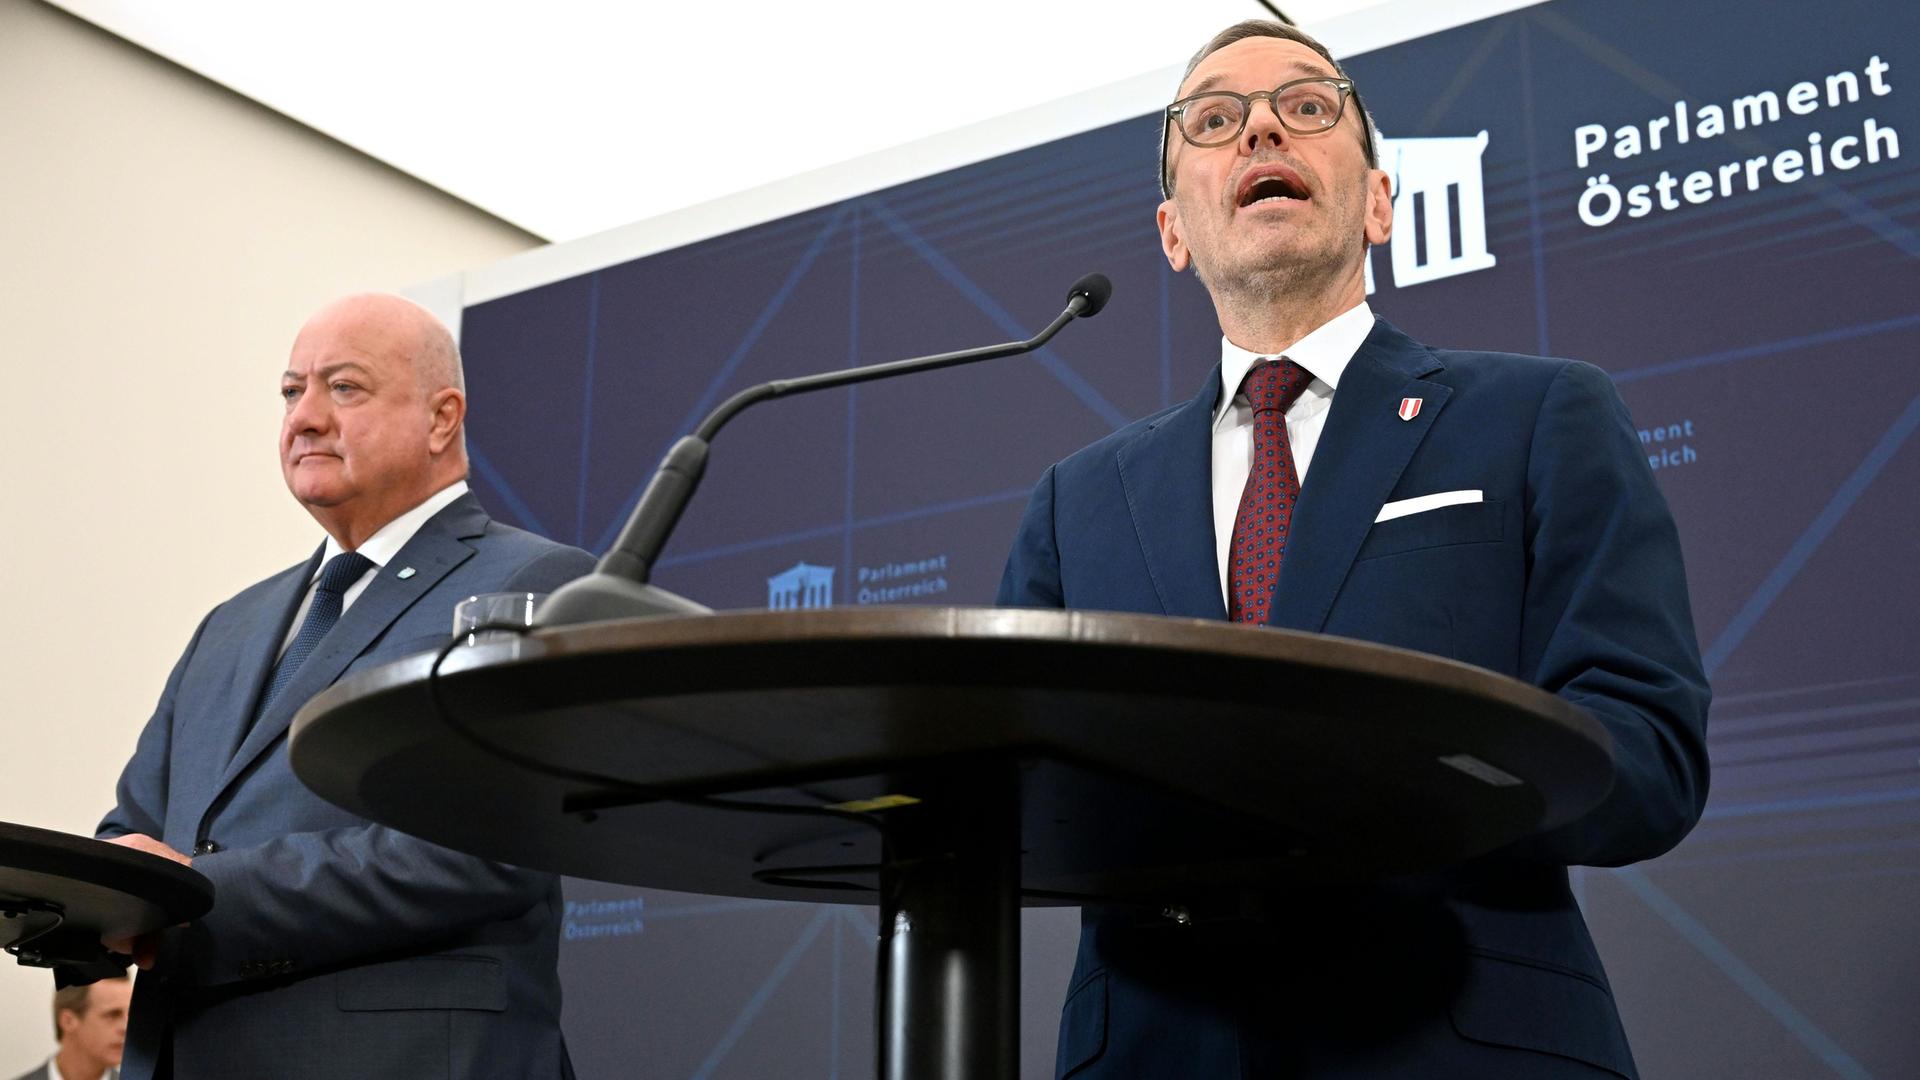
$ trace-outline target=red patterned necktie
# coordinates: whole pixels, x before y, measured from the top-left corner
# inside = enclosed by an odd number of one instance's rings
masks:
[[[1285,413],[1313,379],[1310,373],[1284,357],[1277,362],[1259,362],[1248,372],[1241,386],[1253,410],[1253,452],[1248,476],[1234,524],[1230,562],[1228,614],[1230,621],[1259,625],[1266,623],[1286,544],[1291,512],[1300,490],[1285,422]]]

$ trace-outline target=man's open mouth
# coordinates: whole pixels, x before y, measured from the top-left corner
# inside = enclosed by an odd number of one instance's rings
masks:
[[[1289,174],[1276,172],[1258,175],[1245,182],[1239,194],[1237,205],[1242,208],[1265,202],[1280,200],[1307,200],[1310,196],[1301,183]]]

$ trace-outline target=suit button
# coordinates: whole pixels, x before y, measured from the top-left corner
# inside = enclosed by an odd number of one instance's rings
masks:
[[[197,841],[192,850],[192,854],[196,856],[210,855],[219,851],[219,844],[209,839],[202,839]]]

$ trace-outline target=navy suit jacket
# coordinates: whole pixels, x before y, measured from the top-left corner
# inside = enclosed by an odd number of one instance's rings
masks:
[[[1612,735],[1616,767],[1610,795],[1582,819],[1445,873],[1339,889],[1278,884],[1244,916],[1186,927],[1119,908],[1089,908],[1063,1018],[1058,1072],[1077,1077],[1456,1076],[1473,1078],[1635,1075],[1606,976],[1568,885],[1567,865],[1623,865],[1668,851],[1696,822],[1707,794],[1706,684],[1694,635],[1676,530],[1624,406],[1600,369],[1572,361],[1429,348],[1380,320],[1343,373],[1293,517],[1269,625],[1391,644],[1465,661],[1542,687],[1589,710]],[[1217,366],[1195,398],[1129,426],[1049,468],[1033,494],[1003,576],[1000,603],[1225,618],[1212,524],[1211,427],[1220,387]],[[1376,522],[1384,502],[1471,488],[1485,499]],[[1413,420],[1398,417],[1403,398],[1421,399]]]
[[[136,980],[123,1066],[126,1080],[149,1080],[169,1038],[175,1076],[197,1079],[453,1076],[519,1080],[572,1075],[561,1033],[557,954],[561,902],[558,878],[464,855],[355,817],[310,793],[292,774],[285,748],[290,719],[311,697],[347,674],[445,644],[457,600],[488,591],[547,591],[592,569],[588,554],[494,522],[465,494],[431,518],[365,588],[256,724],[249,722],[321,553],[241,592],[206,616],[172,673],[118,785],[118,804],[97,830],[102,837],[144,832],[185,853],[213,845],[192,864],[216,886],[216,904],[206,918],[166,934],[156,967]]]

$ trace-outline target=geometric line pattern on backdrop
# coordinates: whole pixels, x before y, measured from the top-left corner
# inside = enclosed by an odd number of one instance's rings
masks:
[[[1858,869],[1834,871],[1799,867],[1802,863],[1840,859],[1850,856],[1873,856],[1872,860],[1854,860],[1858,862],[1877,862],[1887,856],[1920,855],[1920,830],[1908,830],[1915,833],[1914,837],[1851,842],[1816,843],[1792,848],[1778,846],[1765,850],[1756,849],[1745,853],[1701,857],[1669,856],[1662,860],[1663,868],[1669,864],[1693,869],[1743,865],[1761,867],[1785,880],[1784,870],[1792,867],[1808,871],[1797,876],[1803,882],[1811,874],[1823,883],[1893,879],[1920,879],[1920,866],[1911,865],[1912,860],[1904,860],[1902,865],[1864,866]],[[1920,816],[1916,816],[1906,824],[1920,824]]]
[[[819,233],[727,359],[715,374],[675,431],[688,431],[711,409],[729,379],[840,227],[863,207],[869,208],[882,223],[983,313],[1008,333],[1025,335],[1027,331],[988,293],[878,200],[865,199],[840,208]],[[1112,428],[1122,427],[1131,420],[1058,356],[1050,347],[1035,353],[1042,368]],[[617,515],[612,519],[593,550],[600,551],[610,546],[641,496],[644,485],[635,488]],[[590,382],[585,395],[591,409],[592,389]],[[659,451],[663,458],[677,435]],[[584,508],[585,486],[580,489]]]
[[[689,429],[710,408],[728,379],[826,247],[827,242],[851,212],[854,229],[854,284],[849,363],[857,363],[857,302],[860,202],[834,215],[809,246],[683,420],[682,429]],[[675,555],[659,561],[661,567],[705,560],[788,543],[824,538],[838,530],[849,547],[854,531],[1028,497],[1028,489],[947,501],[856,521],[852,519],[852,448],[849,444],[849,472],[843,520],[838,526],[822,526]],[[890,229],[979,309],[1009,333],[1025,333],[1008,312],[985,291],[877,200],[865,200]],[[1129,419],[1049,349],[1039,351],[1041,366],[1113,427],[1123,426]],[[578,522],[583,527],[586,502],[587,431],[592,411],[594,360],[597,349],[598,271],[590,279],[588,330]],[[491,463],[476,459],[476,468],[529,528],[551,535]],[[636,488],[595,548],[604,551],[639,500],[641,488]],[[1162,325],[1162,372],[1170,366],[1170,331]],[[850,388],[848,440],[853,438],[854,388]],[[1163,310],[1170,299],[1162,294]]]
[[[1043,161],[1022,169],[1010,169],[974,183],[940,184],[936,190],[915,195],[909,188],[895,188],[888,192],[894,212],[910,215],[930,229],[946,222],[964,222],[966,234],[983,242],[1009,239],[1014,232],[987,232],[973,227],[977,222],[991,226],[1026,213],[1052,211],[1068,222],[1101,216],[1080,212],[1097,201],[1086,193],[1116,190],[1129,177],[1138,175],[1138,167],[1130,161],[1115,165],[1115,155],[1104,155],[1097,159],[1068,164],[1057,161]]]
[[[1109,256],[1114,250],[1115,231],[1113,220],[1091,222],[1079,228],[1062,230],[1043,236],[1027,235],[1024,241],[1011,241],[997,250],[996,255],[1015,256],[1022,253],[1043,254],[1050,258],[1064,260],[1096,249]],[[1125,208],[1136,217],[1142,201],[1137,194],[1123,194],[1092,202],[1093,206],[1111,209]],[[1035,231],[1028,227],[1024,233],[1031,234]]]
[[[998,325],[1002,332],[1025,337],[1029,332],[986,291],[876,198],[862,201],[882,223],[925,262],[964,295],[975,307]],[[1036,351],[1034,355],[1044,369],[1112,428],[1117,429],[1131,422],[1131,418],[1108,401],[1086,380],[1064,362],[1050,346]]]
[[[1732,719],[1714,717],[1715,769],[1763,766],[1787,760],[1827,762],[1819,771],[1820,792],[1809,792],[1798,777],[1786,782],[1786,796],[1775,795],[1764,779],[1732,790],[1717,784],[1702,823],[1722,819],[1905,804],[1920,796],[1909,757],[1920,736],[1920,697],[1896,696],[1881,699],[1741,715]],[[1912,674],[1896,677],[1853,681],[1856,686],[1895,684],[1911,688],[1917,676]],[[1889,790],[1875,786],[1891,781],[1908,783],[1906,788]],[[1833,693],[1832,685],[1810,689],[1812,693]],[[1808,747],[1807,734],[1818,733],[1815,747]],[[1745,695],[1750,701],[1763,695]]]
[[[1807,796],[1757,803],[1748,803],[1725,807],[1708,806],[1700,819],[1705,822],[1790,813],[1814,812],[1898,804],[1920,800],[1920,788],[1901,789],[1816,796]]]
[[[1707,673],[1717,670],[1757,624],[1920,423],[1920,400],[1918,396],[1892,425],[1702,656]],[[1868,1078],[1866,1071],[1712,935],[1700,921],[1633,868],[1622,868],[1613,873],[1722,971],[1729,979],[1828,1065],[1847,1078]],[[1836,796],[1823,799],[1790,800],[1777,805],[1785,809],[1811,809],[1816,803],[1855,804],[1858,797]],[[1767,812],[1754,805],[1716,814],[1710,810],[1702,818]],[[1875,793],[1871,801],[1890,801],[1885,796],[1894,793]]]
[[[842,507],[841,564],[850,570],[842,582],[842,603],[851,601],[854,596],[853,576],[855,499],[857,476],[856,441],[858,409],[858,385],[851,385],[846,388],[845,408],[844,484]],[[847,367],[858,367],[860,359],[860,308],[863,223],[860,207],[856,202],[851,223]],[[833,1057],[833,1069],[837,1077],[837,1050]],[[832,1033],[837,1047],[838,1026]],[[838,955],[836,950],[836,996]],[[836,922],[836,940],[840,930]]]
[[[1803,348],[1833,344],[1887,332],[1907,329],[1920,324],[1920,312],[1883,320],[1826,330],[1776,341],[1745,346],[1682,358],[1611,374],[1615,384],[1629,383],[1650,377],[1662,376],[1718,364],[1758,358]]]
[[[1492,59],[1499,46],[1516,23],[1511,20],[1494,20],[1487,23],[1488,31],[1470,54],[1456,66],[1450,83],[1432,97],[1427,111],[1411,129],[1417,135],[1427,135],[1435,130],[1460,97],[1468,91],[1484,66]]]
[[[849,213],[844,207],[833,214],[771,297],[726,359],[714,373],[703,393],[696,399],[655,456],[655,462],[661,460],[681,435],[690,432],[714,405],[728,381],[803,279]],[[617,514],[612,518],[593,550],[603,551],[610,547],[640,499],[644,485],[636,486]]]
[[[794,942],[765,977],[693,1074],[690,1080],[710,1080],[716,1070],[751,1027],[775,992],[797,965],[808,949],[830,923],[837,925],[852,914],[853,910],[831,905],[820,905]],[[840,935],[836,933],[833,939],[836,947],[830,992],[832,1000],[837,1002],[840,994],[840,968],[837,960]],[[837,1027],[833,1041],[836,1052],[833,1069],[837,1076]]]
[[[468,451],[469,462],[473,472],[499,495],[507,510],[513,514],[519,527],[543,536],[552,537],[556,535],[515,491],[506,478],[491,462],[476,442],[469,442]]]
[[[1541,206],[1541,168],[1537,149],[1534,82],[1528,24],[1521,20],[1517,36],[1520,58],[1521,106],[1525,134],[1530,244],[1531,249],[1536,341],[1536,351],[1543,356],[1552,356],[1548,326],[1549,297],[1547,292],[1545,231]]]
[[[1028,488],[932,504],[870,518],[847,521],[840,525],[826,525],[680,553],[662,559],[658,565],[663,568],[750,552],[758,549],[825,538],[842,529],[853,531],[1028,497],[1031,493]],[[1753,346],[1659,365],[1662,370],[1640,369],[1611,376],[1616,383],[1630,382],[1648,376],[1700,365],[1750,359],[1806,345],[1867,335],[1920,323],[1920,314],[1895,320],[1841,329],[1767,346]],[[1719,665],[1717,650],[1731,641],[1723,634],[1708,651],[1709,672]]]
[[[577,546],[584,543],[591,462],[591,441],[598,331],[598,320],[602,287],[601,272],[596,270],[589,275],[589,292],[582,400],[580,415],[580,445],[577,484],[576,517],[573,543]]]
[[[840,1043],[841,979],[841,957],[845,919],[834,919],[833,926],[830,984],[829,1035],[829,1072],[827,1080],[838,1080],[839,1074]]]
[[[1914,682],[1915,676],[1912,672],[1892,675],[1858,678],[1796,685],[1761,691],[1751,691],[1739,694],[1715,695],[1714,706],[1723,707],[1805,696],[1812,694],[1877,687],[1882,688]],[[1716,720],[1717,729],[1724,732],[1728,721]],[[1739,723],[1745,723],[1747,718],[1742,717]]]
[[[1902,686],[1914,680],[1914,673],[1903,672],[1898,675],[1876,675],[1865,678],[1842,678],[1836,682],[1806,682],[1797,686],[1781,686],[1775,690],[1748,690],[1743,694],[1714,694],[1715,707],[1727,707],[1731,705],[1750,705],[1756,701],[1777,701],[1783,698],[1804,698],[1810,694],[1831,694],[1840,690],[1865,690],[1870,686]],[[1726,730],[1726,725],[1733,721],[1715,721],[1716,730]],[[1752,717],[1740,717],[1739,724],[1745,724]]]
[[[1791,727],[1804,728],[1813,722],[1825,723],[1837,720],[1848,720],[1894,712],[1903,713],[1920,713],[1920,698],[1906,697],[1839,705],[1818,706],[1780,712],[1747,714],[1734,719],[1715,718],[1716,736],[1749,735],[1774,729]],[[1757,694],[1737,695],[1738,699],[1750,701],[1862,687],[1911,683],[1915,676],[1906,674],[1795,688],[1783,694]],[[1733,703],[1716,699],[1715,706],[1724,707]]]
[[[1048,181],[1053,194],[1039,195],[1012,206],[1001,200],[1001,205],[970,218],[961,218],[949,208],[920,217],[919,232],[937,232],[943,223],[954,223],[950,231],[968,248],[987,247],[1017,263],[1019,255],[1041,252],[1056,254],[1070,250],[1074,241],[1100,234],[1111,244],[1115,212],[1140,208],[1144,186],[1092,181],[1076,182],[1068,173]],[[1043,234],[1036,233],[1027,219],[1035,215],[1044,215],[1050,228]],[[890,201],[887,208],[897,215],[913,213],[904,200]],[[1088,196],[1086,191],[1116,191],[1106,196]],[[1137,166],[1128,165],[1123,175],[1137,175]]]
[[[1711,365],[1759,358],[1801,348],[1840,342],[1920,325],[1920,313],[1896,318],[1824,331],[1771,343],[1748,346],[1690,357],[1611,374],[1617,385]],[[499,496],[523,527],[546,536],[554,533],[477,446],[470,446],[470,460],[474,470]],[[716,548],[690,552],[663,559],[659,565],[686,563],[791,542],[822,538],[835,532],[835,527],[825,526]],[[1002,500],[1004,494],[918,507],[889,516],[886,520],[899,521]],[[638,487],[595,549],[604,551],[638,500]],[[1161,341],[1163,370],[1170,364],[1170,334],[1164,316]],[[875,518],[857,522],[844,522],[837,528],[844,530],[874,526],[884,520]],[[690,427],[705,411],[696,408],[684,426]],[[1711,648],[1709,672],[1718,666],[1718,653]],[[769,306],[775,310],[786,296],[777,294]],[[591,416],[591,386],[584,417]],[[758,327],[740,345],[744,346],[757,336]],[[1544,342],[1546,334],[1544,321],[1539,329]],[[1162,306],[1167,306],[1170,298],[1163,295]],[[816,244],[825,240],[826,235],[816,237]],[[736,348],[735,362],[743,350]],[[1544,312],[1546,305],[1537,305],[1537,310]],[[714,396],[712,388],[703,398]],[[782,293],[791,291],[783,286]]]
[[[1872,1080],[1864,1068],[1704,926],[1635,867],[1614,869],[1611,876],[1624,884],[1747,995],[1817,1057],[1846,1080]]]
[[[691,1080],[708,1080],[720,1063],[750,1026],[773,993],[790,973],[800,958],[827,924],[833,913],[831,909],[823,907],[816,911],[800,934],[749,998],[733,1021],[692,1076]]]
[[[867,915],[867,909],[859,907],[843,907],[841,911],[844,917],[858,929],[866,940],[877,943],[879,932],[877,921]]]
[[[1713,674],[1745,639],[1875,479],[1920,425],[1920,397],[1915,398],[1886,432],[1773,569],[1702,656],[1708,675]]]
[[[1522,103],[1527,149],[1537,340],[1540,353],[1550,356],[1544,234],[1540,212],[1540,169],[1534,145],[1533,81],[1528,23],[1534,21],[1656,97],[1683,98],[1680,88],[1635,63],[1632,59],[1551,12],[1533,11],[1520,27]],[[1770,987],[1706,930],[1705,926],[1635,869],[1625,868],[1613,873],[1798,1039],[1843,1077],[1868,1077],[1864,1069]],[[1708,673],[1715,671],[1746,636],[1912,430],[1920,401],[1916,401],[1884,437],[1702,657]],[[1618,383],[1904,327],[1916,320],[1907,318],[1660,364],[1616,375]],[[1910,255],[1920,255],[1912,233],[1848,192],[1824,184],[1817,189],[1823,200]],[[1875,793],[1867,795],[1809,798],[1718,810],[1709,806],[1703,819],[1890,800],[1907,793]]]

